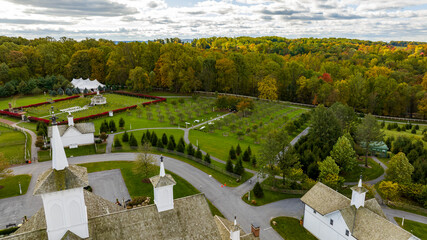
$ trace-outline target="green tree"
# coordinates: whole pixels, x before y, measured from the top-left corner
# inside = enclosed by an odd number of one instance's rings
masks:
[[[211,159],[209,153],[206,153],[205,157],[204,155],[204,160],[205,162],[210,164],[211,163]]]
[[[243,154],[242,159],[243,161],[248,162],[250,161],[250,155],[248,151],[246,149]]]
[[[350,141],[344,136],[343,136],[338,139],[336,144],[334,146],[330,154],[333,160],[340,166],[341,170],[345,172],[349,172],[353,170],[353,169],[357,164],[356,157],[356,153],[353,148]]]
[[[242,176],[245,170],[242,163],[242,159],[241,161],[240,157],[234,167],[233,172],[236,174],[241,176],[241,174]]]
[[[158,138],[155,132],[153,131],[151,134],[151,138],[150,140],[151,144],[153,147],[157,146]]]
[[[236,153],[236,152],[233,146],[232,145],[229,151],[229,158],[234,160],[235,159],[237,158]]]
[[[162,138],[162,142],[164,146],[167,146],[168,144],[168,139],[166,134],[164,133],[163,132]]]
[[[242,152],[240,145],[241,144],[238,144],[235,151],[237,156],[241,156],[240,155]]]
[[[129,140],[129,136],[127,132],[125,131],[123,135],[122,136],[122,142],[128,142]]]
[[[197,146],[197,150],[195,154],[195,157],[201,159],[203,159],[203,155],[199,146]]]
[[[114,121],[115,120],[111,120],[109,124],[109,130],[113,132],[116,132],[117,130],[116,125]]]
[[[185,143],[182,137],[181,137],[176,148],[177,151],[179,152],[184,153],[185,149]]]
[[[368,164],[368,157],[369,145],[373,142],[378,141],[382,141],[383,139],[384,134],[380,126],[373,115],[369,114],[362,120],[362,123],[358,126],[356,134],[359,141],[365,148],[365,165],[367,168]]]
[[[119,139],[120,138],[116,138],[114,143],[114,147],[118,149],[122,147],[122,145]]]
[[[389,162],[389,166],[387,170],[386,171],[386,179],[394,182],[401,183],[410,183],[411,181],[411,176],[414,170],[414,168],[409,162],[409,161],[406,156],[403,152],[399,152],[399,153],[392,157],[390,161]]]
[[[260,92],[259,98],[264,99],[273,100],[277,100],[278,98],[278,94],[277,81],[273,76],[269,75],[270,76],[266,76],[262,81],[258,82],[258,88],[259,94]]]
[[[162,140],[159,138],[156,144],[156,147],[160,148],[164,148],[164,146]]]
[[[121,117],[119,121],[119,126],[122,130],[124,128],[125,124],[125,122],[123,118]]]
[[[233,165],[231,159],[228,159],[226,163],[225,170],[229,172],[233,173],[233,169],[234,171]]]
[[[312,118],[311,125],[310,134],[312,134],[315,139],[320,139],[324,144],[329,146],[333,146],[337,140],[341,135],[341,129],[337,119],[330,109],[326,108],[322,105],[317,106],[312,113]]]
[[[154,164],[155,160],[154,156],[150,154],[151,150],[151,147],[149,143],[147,143],[142,146],[142,149],[138,154],[135,159],[133,169],[132,169],[135,174],[141,174],[144,179],[149,177],[154,170],[156,169]]]
[[[319,168],[320,172],[319,177],[319,181],[320,181],[333,188],[341,187],[340,186],[343,181],[338,175],[340,171],[339,167],[332,158],[328,156],[325,160],[319,163]]]
[[[138,147],[138,143],[136,139],[133,134],[132,132],[129,139],[129,142],[130,146],[136,148],[134,147]]]
[[[263,190],[260,183],[259,182],[255,182],[257,183],[254,185],[253,191],[254,195],[258,198],[262,198],[264,195]]]
[[[194,156],[195,152],[193,145],[190,143],[187,145],[186,151],[187,149],[187,154],[191,156]]]

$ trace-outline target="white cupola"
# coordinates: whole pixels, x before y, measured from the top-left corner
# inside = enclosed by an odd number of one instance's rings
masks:
[[[230,230],[230,239],[233,240],[240,240],[240,229],[237,225],[237,223],[236,216],[235,216],[233,225]]]
[[[366,193],[368,190],[362,186],[362,176],[360,176],[360,181],[359,179],[358,185],[351,188],[352,192],[351,205],[354,205],[357,209],[362,206],[362,207],[364,206],[365,198]]]
[[[88,186],[88,176],[86,168],[74,165],[68,165],[68,163],[56,123],[56,116],[52,117],[52,136],[51,140],[52,150],[52,168],[40,175],[35,186],[34,195],[41,195],[45,215],[48,239],[51,240],[60,240],[69,231],[82,238],[89,238],[87,210],[84,197],[83,188]]]
[[[68,120],[68,125],[70,126],[74,126],[74,121],[73,117],[69,111]]]
[[[177,184],[170,174],[165,174],[165,170],[163,160],[163,156],[161,156],[160,159],[161,160],[160,165],[160,174],[156,176],[150,178],[151,183],[153,184],[154,190],[154,202],[156,205],[159,212],[167,211],[174,208],[173,195],[173,186]]]

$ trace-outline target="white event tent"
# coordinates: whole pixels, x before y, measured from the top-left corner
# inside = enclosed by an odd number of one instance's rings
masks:
[[[81,79],[73,79],[71,82],[72,85],[73,83],[74,88],[79,88],[81,92],[82,91],[86,88],[86,89],[94,91],[98,89],[98,86],[104,87],[106,86],[102,84],[96,80],[96,79],[92,81],[89,79],[85,79],[79,78]]]

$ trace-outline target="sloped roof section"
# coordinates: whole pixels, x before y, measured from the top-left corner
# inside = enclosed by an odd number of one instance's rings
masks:
[[[62,240],[81,240],[84,239],[80,237],[72,232],[68,230],[61,239]]]
[[[360,207],[357,211],[355,221],[355,226],[352,235],[359,240],[381,240],[385,239],[390,240],[404,240],[411,238],[412,234],[411,234],[398,226],[385,219],[379,215],[364,207]]]
[[[320,182],[317,182],[300,200],[318,212],[323,215],[348,207],[351,203],[350,199],[332,189]]]
[[[222,240],[226,240],[230,239],[230,229],[235,228],[239,229],[240,231],[240,239],[245,240],[253,240],[260,239],[251,234],[252,233],[246,234],[244,231],[240,226],[238,223],[235,227],[234,225],[235,224],[227,219],[220,217],[216,215],[214,218],[216,224],[219,230],[221,237]]]
[[[172,176],[170,174],[166,174],[166,175],[162,177],[163,176],[158,175],[151,177],[150,180],[153,185],[156,188],[171,185],[176,185],[176,183]]]
[[[34,195],[37,195],[45,193],[54,192],[80,187],[85,187],[89,185],[88,178],[87,170],[86,168],[74,165],[70,165],[63,170],[50,169],[41,174],[37,180],[36,185],[34,191]]]
[[[78,123],[73,125],[75,126],[62,125],[58,125],[58,129],[61,137],[62,136],[63,136],[66,131],[70,128],[74,128],[80,132],[80,133],[85,134],[90,133],[94,133],[95,131],[95,127],[93,122],[86,122],[84,123]],[[52,127],[48,127],[48,137],[51,138],[52,136]]]
[[[366,200],[364,204],[364,207],[368,209],[377,214],[385,219],[386,219],[386,217],[381,207],[375,198],[371,198],[373,199]]]
[[[85,204],[87,208],[88,219],[96,217],[102,215],[123,211],[124,209],[109,201],[99,196],[88,191],[84,190],[84,194]],[[29,220],[29,221],[22,225],[15,233],[17,235],[23,233],[30,232],[34,232],[43,229],[45,233],[46,227],[46,221],[43,207],[37,211]]]

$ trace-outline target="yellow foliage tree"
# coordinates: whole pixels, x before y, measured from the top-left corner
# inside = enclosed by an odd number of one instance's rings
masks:
[[[386,67],[380,66],[375,66],[366,72],[366,76],[369,78],[375,78],[380,76],[381,75],[387,77],[391,74],[392,70]]]
[[[379,186],[379,189],[388,200],[390,200],[397,196],[398,190],[398,184],[391,181],[382,181]]]
[[[277,90],[278,92],[277,84],[277,80],[273,77],[269,75],[270,76],[265,77],[263,80],[258,83],[258,90],[260,93],[259,98],[271,100],[277,100],[278,98]]]

